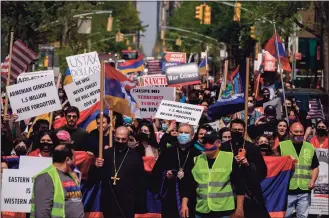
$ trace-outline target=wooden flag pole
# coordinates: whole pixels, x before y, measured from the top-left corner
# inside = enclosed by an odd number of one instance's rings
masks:
[[[218,101],[221,97],[222,93],[226,88],[227,81],[228,67],[228,60],[225,60],[224,65],[224,74],[222,78],[222,81],[219,94],[218,97]],[[224,84],[223,82],[224,80]]]
[[[113,112],[114,111],[110,110],[110,117],[111,123],[109,131],[109,147],[112,147],[113,145],[113,128],[115,124],[115,119],[113,119]]]
[[[10,36],[10,43],[9,60],[8,71],[7,75],[7,79],[6,86],[9,86],[10,84],[11,73],[12,59],[13,42],[14,38],[14,32],[12,29]],[[5,99],[4,115],[7,115],[8,113],[8,94],[7,92]]]
[[[49,116],[49,130],[51,130],[51,128],[53,121],[53,112],[51,112]],[[60,73],[59,73],[56,85],[57,90],[58,90],[61,82],[61,78],[62,74]]]
[[[248,113],[248,104],[249,88],[249,58],[246,58],[246,75],[245,92],[245,112],[244,121],[246,125],[246,131],[245,131],[247,135],[247,129]]]
[[[105,65],[104,61],[101,61],[101,65],[100,82],[100,123],[99,140],[99,158],[102,159],[103,157],[103,123],[104,105],[104,81]]]

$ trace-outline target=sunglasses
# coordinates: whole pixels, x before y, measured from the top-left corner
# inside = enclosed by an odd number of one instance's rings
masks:
[[[65,117],[70,118],[76,119],[77,117],[77,115],[68,115]]]

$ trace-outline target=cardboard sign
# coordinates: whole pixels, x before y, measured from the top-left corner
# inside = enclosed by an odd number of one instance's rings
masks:
[[[91,107],[100,100],[100,75],[98,72],[90,76],[74,82],[69,84],[65,86],[64,87],[66,94],[71,105],[76,107],[81,111],[82,111]]]
[[[131,90],[131,93],[133,97],[136,101],[139,107],[141,113],[141,117],[144,118],[149,118],[154,117],[160,104],[162,100],[174,101],[175,99],[175,88],[161,87],[138,87]]]
[[[31,81],[13,85],[6,87],[7,92],[13,112],[18,115],[18,121],[37,116],[43,114],[51,112],[62,109],[60,101],[58,96],[58,92],[53,78],[48,76],[32,80]]]
[[[141,78],[140,81],[141,86],[166,86],[167,84],[167,79],[165,75],[156,75],[152,76],[144,76],[139,78]]]
[[[30,157],[24,156],[20,156],[20,169],[4,169],[3,173],[2,182],[1,211],[12,212],[19,212],[30,213],[31,207],[31,203],[33,184],[33,177],[46,168],[52,163],[52,158]]]
[[[54,80],[54,71],[52,70],[48,70],[44,71],[39,71],[33,72],[21,73],[17,78],[17,83],[20,83],[28,81],[39,78],[46,76],[51,76]]]
[[[263,104],[263,107],[265,110],[266,106],[271,105],[275,107],[276,109],[276,117],[278,120],[281,119],[282,115],[282,108],[281,99],[279,98],[275,98],[277,99],[274,99],[270,101]]]
[[[168,86],[187,85],[199,84],[201,83],[201,79],[198,66],[197,63],[189,63],[191,64],[186,64],[177,66],[169,67],[166,69],[166,73]]]
[[[188,123],[191,125],[198,125],[200,119],[203,111],[204,107],[200,106],[183,103],[176,102],[172,101],[162,100],[157,112],[155,118],[170,120],[176,120],[177,122]]]
[[[328,149],[318,148],[316,148],[316,154],[318,158],[320,164],[319,167],[319,174],[317,179],[315,183],[315,187],[312,191],[311,197],[310,214],[325,215],[329,215],[329,209],[328,211],[329,205],[329,187],[328,164],[329,154]]]
[[[96,73],[100,73],[101,69],[100,68],[100,63],[99,58],[97,52],[88,52],[90,53],[86,53],[73,56],[66,57],[67,62],[72,76],[73,80],[76,81],[88,76]]]
[[[164,56],[164,60],[167,62],[175,62],[185,64],[186,62],[186,53],[178,52],[166,52]]]
[[[178,65],[182,65],[184,63],[174,62],[167,62],[163,61],[162,64],[162,72],[165,72],[167,67],[178,66]]]

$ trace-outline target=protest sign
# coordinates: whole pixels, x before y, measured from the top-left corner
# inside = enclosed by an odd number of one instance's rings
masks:
[[[33,175],[26,170],[12,169],[4,169],[2,177],[2,188],[1,207],[1,211],[12,212],[24,212],[29,213],[31,208],[31,202],[33,183]]]
[[[187,85],[199,84],[201,83],[199,69],[197,64],[195,63],[189,63],[191,64],[186,64],[177,66],[169,67],[166,69],[166,73],[168,86]]]
[[[281,99],[279,98],[275,98],[277,99],[274,99],[270,101],[263,104],[263,107],[265,110],[266,106],[271,105],[275,107],[276,109],[276,117],[279,121],[281,119],[282,115],[282,108]]]
[[[329,186],[328,181],[329,183],[328,176],[328,162],[329,156],[328,149],[324,149],[318,148],[317,147],[316,152],[320,164],[319,167],[319,174],[317,180],[315,184],[315,188],[312,191],[311,199],[310,214],[325,215],[329,215],[328,209],[329,203]]]
[[[22,170],[22,169],[27,170],[30,174],[31,175],[35,175],[52,164],[52,158],[50,157],[40,157],[24,156],[20,156],[19,165],[19,169]]]
[[[39,78],[46,76],[51,76],[54,80],[54,71],[52,70],[48,70],[44,71],[39,71],[33,72],[21,73],[17,78],[17,83],[20,83],[28,81]]]
[[[75,81],[65,86],[64,87],[66,94],[71,105],[76,107],[81,111],[85,110],[91,107],[100,100],[100,75],[98,72],[94,74],[77,81]]]
[[[166,52],[164,55],[163,61],[162,64],[162,71],[165,72],[167,67],[175,66],[183,64],[187,63],[186,62],[186,53],[178,52]]]
[[[162,100],[174,101],[175,99],[175,88],[161,87],[138,87],[131,90],[131,93],[138,105],[141,113],[141,117],[144,118],[150,118],[154,117],[160,104]]]
[[[176,120],[177,122],[188,123],[191,125],[198,125],[200,119],[203,111],[205,107],[189,104],[176,102],[172,101],[162,100],[162,101],[157,111],[155,118],[170,120]]]
[[[143,76],[139,78],[141,78],[140,81],[141,86],[166,86],[167,84],[167,79],[165,75],[153,75],[155,76],[151,75],[153,76]]]
[[[209,125],[217,132],[219,132],[220,129],[219,120],[209,123],[206,124]],[[196,133],[198,129],[199,126],[193,126],[194,130],[194,133]]]
[[[13,112],[18,115],[18,121],[33,117],[43,114],[51,112],[62,109],[58,95],[58,93],[55,82],[53,77],[48,76],[44,77],[13,85],[6,87],[7,92]]]
[[[66,58],[73,80],[76,81],[93,74],[95,73],[99,73],[100,71],[100,63],[99,58],[97,52],[88,52],[90,53],[86,53],[67,57]]]

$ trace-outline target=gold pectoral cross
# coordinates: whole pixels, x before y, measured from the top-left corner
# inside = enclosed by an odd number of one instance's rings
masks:
[[[116,181],[121,179],[117,177],[117,173],[115,173],[114,177],[111,177],[111,178],[113,181],[113,185],[116,185]]]

